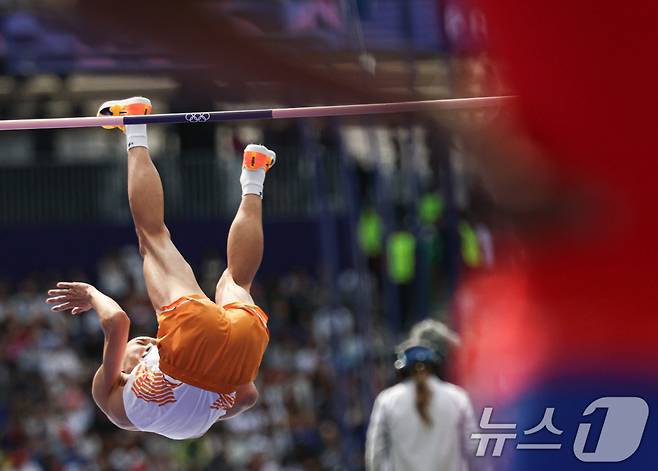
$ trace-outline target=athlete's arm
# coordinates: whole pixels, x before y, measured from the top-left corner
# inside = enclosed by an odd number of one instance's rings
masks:
[[[128,316],[114,300],[105,295],[89,284],[77,282],[59,282],[56,289],[51,290],[47,293],[52,297],[46,301],[50,304],[55,304],[51,310],[58,312],[70,310],[74,316],[93,309],[97,312],[105,338],[102,363],[94,378],[92,388],[92,394],[97,404],[113,422],[122,421],[116,414],[111,412],[120,404],[113,404],[118,400],[116,392],[121,390],[124,380],[122,373],[122,363],[127,343],[130,324]]]

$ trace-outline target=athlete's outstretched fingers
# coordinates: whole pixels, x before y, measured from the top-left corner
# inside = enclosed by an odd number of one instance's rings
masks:
[[[74,305],[70,302],[65,302],[65,303],[55,306],[52,307],[51,310],[57,312],[59,312],[67,310],[72,308],[73,306]]]
[[[62,301],[64,301],[69,298],[68,297],[64,295],[65,296],[59,296],[48,298],[46,301],[46,303],[51,304],[58,303]]]
[[[60,312],[68,310],[72,310],[75,315],[91,309],[90,294],[94,288],[88,284],[80,282],[57,282],[58,289],[52,289],[48,291],[50,297],[46,299],[46,304],[57,304],[50,309],[55,312]]]
[[[87,298],[83,297],[85,296],[75,295],[68,292],[64,292],[64,293],[47,299],[46,302],[50,304],[59,302],[64,301],[83,301]]]
[[[65,288],[70,289],[81,286],[80,285],[80,283],[72,282],[58,282],[57,285],[58,288]]]
[[[87,296],[88,290],[91,286],[89,284],[81,282],[58,282],[56,287],[64,289],[68,292],[80,296]]]
[[[64,295],[69,293],[69,290],[61,289],[51,289],[49,290],[48,291],[48,295]]]

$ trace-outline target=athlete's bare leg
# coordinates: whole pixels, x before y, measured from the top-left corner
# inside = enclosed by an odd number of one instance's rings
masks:
[[[124,126],[103,126],[107,129],[122,128],[127,138],[128,158],[128,193],[130,208],[139,240],[140,252],[144,259],[144,276],[150,300],[157,312],[161,306],[170,304],[186,294],[203,294],[188,263],[184,259],[171,241],[169,232],[164,223],[164,196],[160,177],[149,155],[146,124]],[[98,116],[148,115],[152,109],[150,99],[143,97],[132,97],[122,100],[110,100],[102,104],[98,111]]]
[[[234,302],[254,303],[250,293],[251,285],[262,260],[264,244],[262,221],[262,185],[264,178],[264,173],[274,162],[274,153],[261,146],[250,145],[246,148],[245,153],[252,149],[257,153],[266,152],[273,158],[270,163],[258,170],[251,170],[243,167],[243,178],[246,172],[263,172],[259,184],[252,187],[252,182],[241,178],[243,186],[243,194],[241,203],[229,231],[227,246],[227,268],[220,279],[216,289],[215,300],[218,305],[224,305]],[[252,164],[256,162],[249,160]],[[261,163],[256,166],[265,164]]]
[[[132,147],[128,152],[128,193],[130,208],[138,237],[141,254],[144,260],[144,275],[149,297],[156,311],[161,307],[173,302],[182,296],[192,294],[203,294],[196,280],[191,268],[171,241],[170,234],[164,222],[164,198],[161,180],[146,147]]]
[[[227,247],[227,263],[228,267],[220,279],[216,289],[216,301],[220,306],[233,302],[239,302],[254,303],[250,293],[251,285],[262,259],[263,252],[262,201],[260,197],[251,193],[242,197],[240,206],[229,231]]]

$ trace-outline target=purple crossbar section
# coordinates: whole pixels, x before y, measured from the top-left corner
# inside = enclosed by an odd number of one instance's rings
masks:
[[[194,124],[201,123],[222,121],[247,120],[272,119],[272,109],[262,109],[260,110],[245,110],[225,111],[203,112],[177,113],[148,115],[137,115],[124,117],[124,124],[140,124],[163,123],[190,123]]]
[[[109,126],[117,126],[127,124],[180,123],[201,123],[223,121],[322,117],[327,116],[342,116],[410,112],[448,110],[481,108],[501,105],[513,97],[500,96],[496,97],[483,97],[388,103],[308,107],[273,109],[201,112],[105,117],[62,118],[44,119],[10,120],[0,121],[0,131],[9,130],[71,128]]]

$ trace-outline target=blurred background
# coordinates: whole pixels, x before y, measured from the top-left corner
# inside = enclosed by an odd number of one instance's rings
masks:
[[[487,202],[478,179],[466,165],[459,139],[449,129],[421,116],[244,122],[199,126],[150,126],[150,147],[166,188],[166,218],[177,246],[193,266],[202,286],[210,293],[225,266],[226,233],[240,199],[239,175],[241,150],[251,141],[265,144],[278,152],[277,167],[267,182],[264,203],[266,253],[253,295],[270,315],[271,342],[259,375],[261,401],[252,411],[215,427],[201,440],[176,443],[154,435],[129,433],[116,429],[91,402],[90,382],[101,356],[103,337],[95,315],[76,318],[51,314],[43,301],[46,288],[61,279],[87,280],[118,301],[131,316],[133,335],[153,334],[157,326],[145,290],[136,240],[127,205],[124,143],[121,134],[95,129],[25,131],[0,134],[0,346],[0,469],[225,470],[362,470],[365,434],[374,396],[394,381],[393,349],[413,323],[429,317],[446,320],[462,271],[488,269],[495,261],[495,246],[487,221]],[[154,8],[146,18],[138,12],[121,12],[116,30],[106,28],[113,12],[68,2],[5,1],[0,3],[0,118],[92,116],[102,101],[138,94],[152,98],[156,113],[340,103],[368,88],[371,96],[417,99],[483,94],[482,84],[493,71],[477,45],[485,34],[481,16],[460,2],[425,0],[307,0],[266,2],[237,0],[197,3],[215,21],[239,32],[230,42],[194,45],[205,53],[178,54],[147,34],[135,38],[128,29],[147,29],[169,13]],[[300,87],[277,74],[269,80],[267,63],[276,63],[278,53],[308,66],[308,76],[341,77],[330,89],[320,84]],[[182,18],[180,30],[166,33],[179,42],[189,26]],[[231,63],[238,49],[246,67]],[[466,88],[458,77],[466,73],[471,81]],[[214,41],[210,30],[203,41]]]
[[[154,125],[149,128],[150,148],[163,179],[167,222],[176,245],[191,263],[202,287],[210,293],[225,266],[226,234],[240,198],[240,154],[247,143],[260,142],[277,151],[277,165],[265,184],[264,210],[266,243],[264,261],[253,289],[254,298],[270,316],[271,341],[259,375],[260,402],[251,411],[215,427],[202,439],[180,442],[117,430],[91,402],[90,381],[100,361],[103,337],[95,315],[73,317],[51,314],[44,302],[46,288],[63,279],[89,281],[117,300],[132,317],[132,335],[153,335],[157,325],[143,286],[141,264],[127,202],[124,140],[118,131],[95,129],[0,132],[0,470],[363,470],[365,436],[374,397],[395,382],[393,351],[415,322],[430,318],[444,321],[477,344],[486,322],[471,334],[452,314],[476,305],[472,290],[459,295],[464,278],[486,276],[500,265],[501,247],[517,241],[513,220],[532,234],[539,220],[568,228],[588,200],[563,179],[556,184],[548,167],[537,167],[537,150],[518,139],[486,141],[497,110],[434,114],[190,125]],[[470,0],[238,0],[111,2],[1,0],[0,5],[0,119],[93,116],[102,101],[140,95],[151,98],[156,113],[280,107],[493,95],[507,91],[484,47],[490,32],[484,15]],[[521,250],[505,250],[505,267],[516,267],[526,256]],[[492,363],[470,356],[472,371],[481,372]],[[504,303],[482,311],[494,315],[510,311]],[[482,373],[475,381],[498,384]]]

